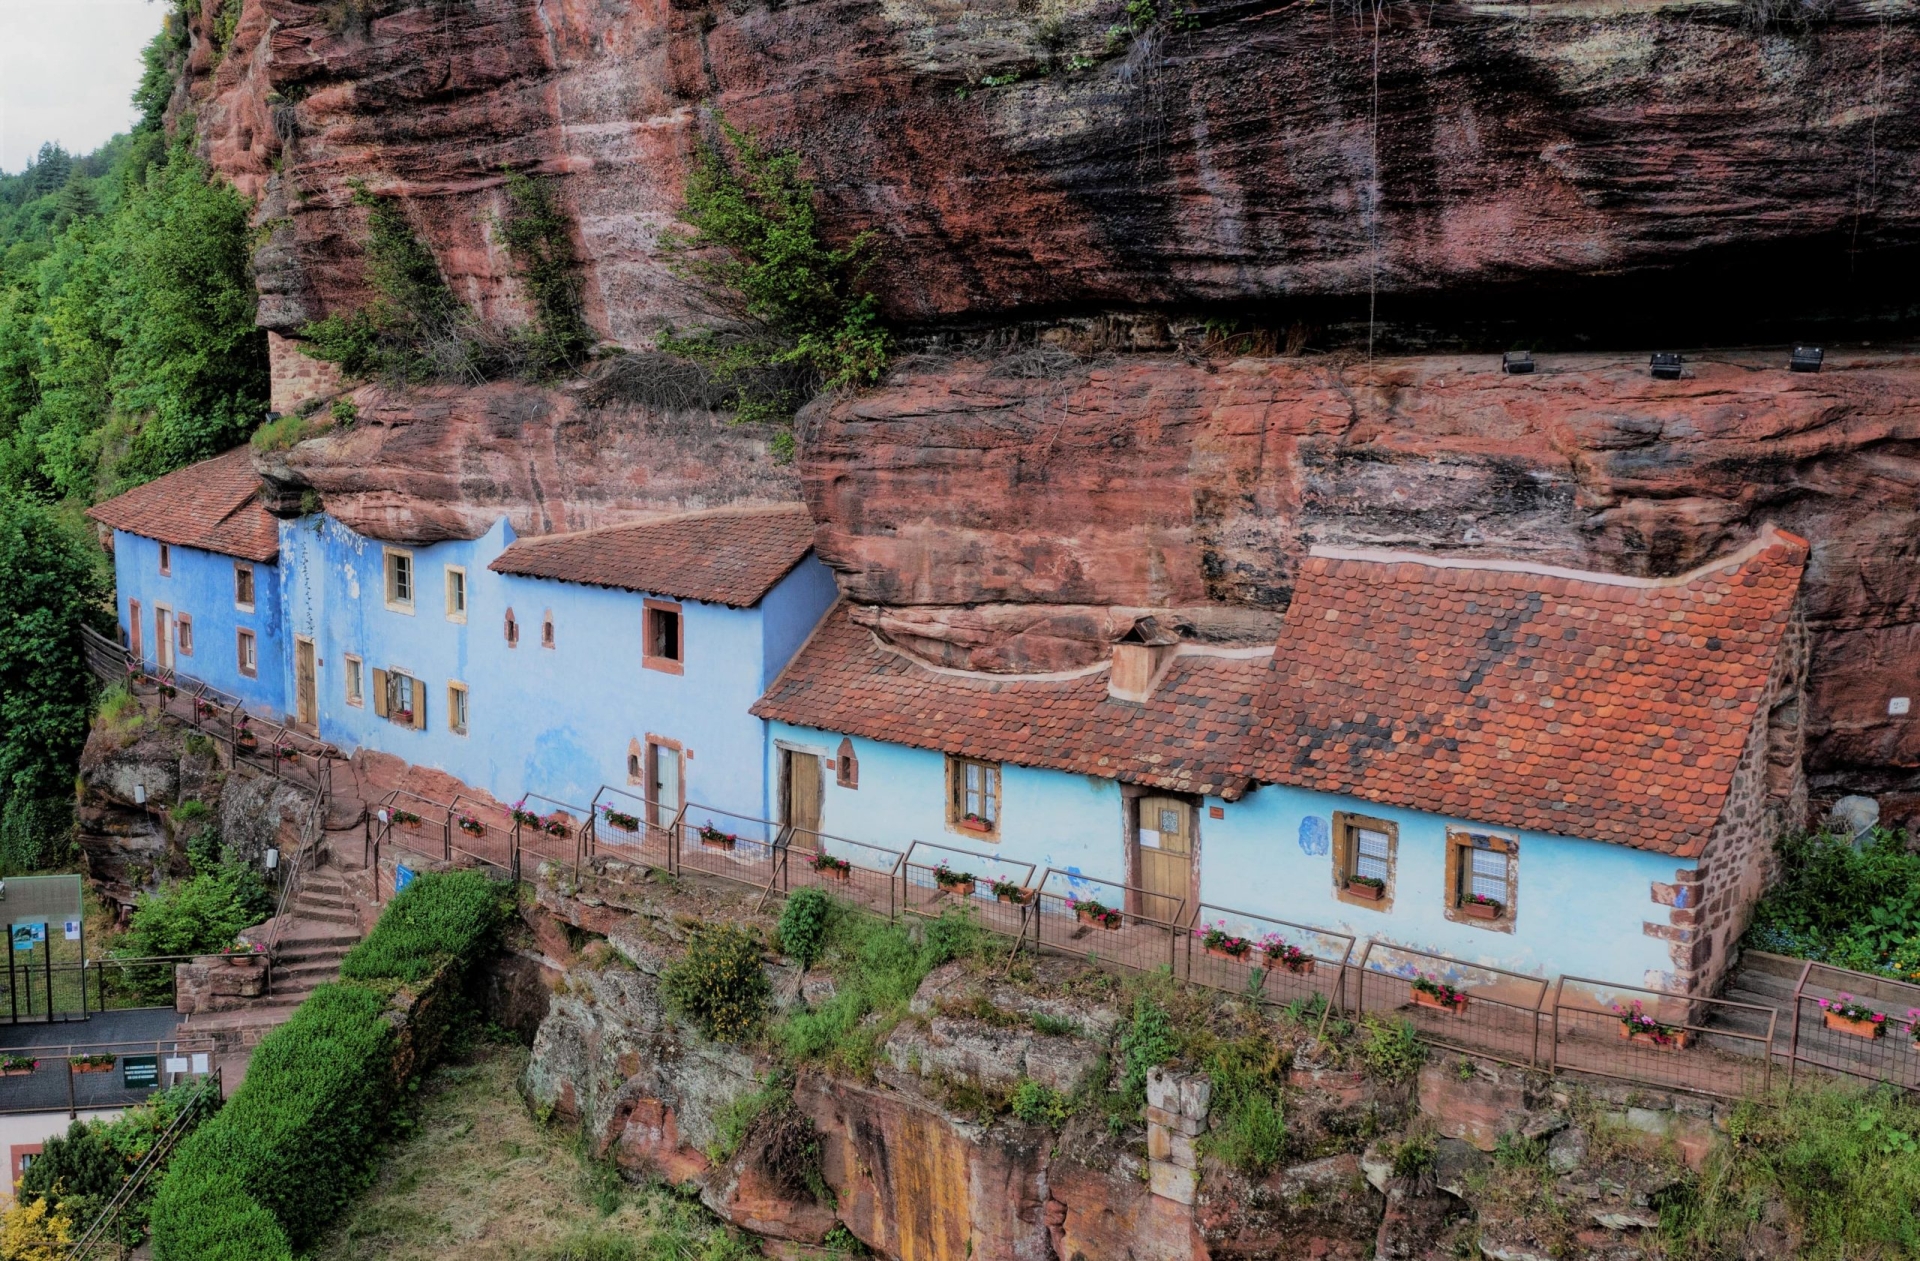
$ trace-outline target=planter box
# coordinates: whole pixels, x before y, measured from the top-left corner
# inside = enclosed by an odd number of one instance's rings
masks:
[[[1268,969],[1280,968],[1292,974],[1305,976],[1314,974],[1316,961],[1310,958],[1288,961],[1269,956],[1265,958]]]
[[[610,828],[632,834],[639,830],[638,820],[631,822],[609,818],[605,819]]]
[[[1203,947],[1205,953],[1210,956],[1236,962],[1248,962],[1251,951],[1244,951],[1237,954],[1218,947]]]
[[[484,838],[487,834],[487,827],[483,823],[476,828],[460,825],[457,829],[464,835],[476,839]]]
[[[735,847],[737,842],[735,838],[722,837],[710,839],[702,835],[699,842],[702,848],[731,852]]]
[[[965,881],[950,883],[942,883],[936,882],[937,886],[941,891],[953,894],[958,897],[971,898],[976,890],[977,882],[971,879]]]
[[[1120,921],[1117,916],[1109,922],[1104,922],[1095,918],[1092,913],[1084,910],[1076,910],[1076,917],[1081,923],[1106,929],[1110,931],[1117,931],[1121,925]]]
[[[1825,1024],[1828,1028],[1854,1036],[1869,1039],[1874,1039],[1884,1036],[1885,1022],[1874,1022],[1870,1020],[1852,1020],[1841,1016],[1837,1013],[1829,1011],[1824,1013]]]
[[[1007,904],[1024,906],[1031,904],[1034,899],[1035,891],[1029,888],[1024,888],[1016,893],[1000,893],[995,895],[997,900]]]
[[[1415,1005],[1445,1012],[1453,1016],[1463,1015],[1469,1000],[1464,996],[1453,1002],[1448,1002],[1426,992],[1416,989],[1411,992]]]
[[[396,821],[396,826],[402,827],[410,831],[417,832],[424,826],[424,820],[404,820],[402,821]]]
[[[226,962],[232,966],[251,969],[257,967],[262,956],[256,953],[225,955],[221,956]]]
[[[983,835],[992,833],[992,824],[983,820],[972,820],[962,819],[956,821],[955,826],[963,830]]]
[[[815,873],[828,880],[843,883],[849,883],[851,879],[851,869],[827,868],[814,868]]]
[[[31,1075],[35,1071],[33,1067],[26,1067],[22,1068],[10,1068],[0,1069],[0,1077],[10,1077]]]
[[[258,738],[251,735],[239,735],[234,738],[234,742],[237,748],[248,751],[256,750],[258,746]]]
[[[1462,902],[1458,908],[1466,917],[1484,920],[1491,920],[1499,918],[1504,908],[1500,906],[1468,902]]]
[[[1351,896],[1370,901],[1378,901],[1384,899],[1385,889],[1372,886],[1349,883],[1344,886],[1344,890]]]
[[[1660,1036],[1648,1031],[1631,1030],[1622,1024],[1620,1031],[1621,1038],[1632,1042],[1652,1046],[1659,1050],[1676,1051],[1691,1047],[1694,1037],[1693,1030],[1678,1029],[1663,1040]]]
[[[109,1062],[104,1064],[72,1064],[71,1067],[74,1072],[85,1074],[90,1073],[110,1073],[117,1067],[116,1063]]]

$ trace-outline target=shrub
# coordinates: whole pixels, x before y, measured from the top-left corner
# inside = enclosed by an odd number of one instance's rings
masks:
[[[694,235],[670,242],[683,252],[683,270],[706,287],[710,301],[736,321],[729,332],[664,333],[659,348],[704,364],[719,380],[738,388],[738,417],[751,421],[784,421],[816,390],[879,380],[891,352],[890,338],[878,320],[877,300],[860,286],[871,255],[872,238],[864,233],[837,250],[825,244],[814,205],[815,189],[800,173],[799,154],[764,152],[753,138],[716,115],[718,141],[705,145],[687,184],[684,216]]]
[[[834,908],[833,900],[821,890],[808,888],[793,892],[784,906],[777,929],[782,951],[795,959],[804,970],[819,958],[824,948],[828,924]]]
[[[505,920],[508,892],[477,870],[463,870],[423,874],[390,901],[373,932],[343,958],[340,975],[349,979],[419,981],[451,959],[473,959],[490,949]]]
[[[131,924],[115,953],[124,958],[134,958],[211,953],[229,945],[238,933],[261,922],[273,913],[273,898],[261,876],[249,863],[217,862],[188,879],[138,897]],[[171,985],[171,975],[154,978],[152,984],[162,990]],[[196,863],[209,855],[206,847],[195,849]]]
[[[662,991],[671,1012],[696,1024],[707,1037],[723,1041],[743,1041],[757,1034],[765,1019],[771,989],[762,968],[759,941],[750,931],[736,924],[720,924],[696,930],[686,952],[668,967],[662,977]]]
[[[1024,1077],[1016,1083],[1009,1104],[1013,1115],[1024,1122],[1056,1128],[1065,1121],[1069,1113],[1067,1100],[1057,1090]]]
[[[1362,1038],[1359,1055],[1368,1072],[1386,1082],[1397,1084],[1413,1080],[1425,1058],[1425,1050],[1412,1023],[1403,1019],[1384,1019],[1368,1015],[1363,1019]]]
[[[72,1239],[71,1223],[63,1216],[52,1210],[44,1198],[28,1201],[23,1198],[0,1214],[0,1256],[10,1261],[66,1261]]]
[[[1920,855],[1908,852],[1904,833],[1876,828],[1857,849],[1847,835],[1819,832],[1785,833],[1776,844],[1779,878],[1757,907],[1746,942],[1755,947],[1819,959],[1844,967],[1920,979],[1920,861]]]
[[[1145,1104],[1147,1076],[1150,1070],[1166,1063],[1177,1055],[1179,1048],[1171,1018],[1165,1008],[1148,995],[1136,997],[1130,1025],[1122,1034],[1119,1046],[1123,1068],[1121,1084],[1122,1103],[1132,1113]]]
[[[581,269],[573,247],[571,222],[560,207],[548,182],[512,171],[507,176],[508,211],[499,229],[535,313],[532,323],[517,334],[530,371],[537,376],[549,376],[579,366],[595,339],[582,314]]]
[[[1212,1083],[1214,1126],[1204,1140],[1205,1150],[1245,1173],[1260,1177],[1276,1166],[1284,1154],[1287,1133],[1281,1105],[1288,1064],[1277,1041],[1260,1033],[1217,1044],[1207,1056],[1203,1066]]]

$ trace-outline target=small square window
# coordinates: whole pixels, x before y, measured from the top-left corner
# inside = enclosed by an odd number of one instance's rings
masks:
[[[513,611],[510,607],[505,613],[504,624],[504,635],[506,643],[509,648],[517,648],[519,640],[519,630],[518,623]]]
[[[466,574],[464,568],[448,565],[445,570],[446,617],[451,621],[465,623],[467,615],[467,601]]]
[[[550,610],[543,613],[541,643],[544,648],[552,649],[556,646],[555,627],[553,615]]]
[[[463,736],[468,734],[468,709],[469,695],[467,687],[463,684],[451,682],[448,685],[448,721],[449,729],[452,733]]]
[[[253,611],[255,607],[255,578],[253,566],[236,562],[234,571],[235,581],[235,606],[242,611]]]
[[[1000,765],[961,757],[948,757],[948,823],[955,831],[997,838],[1000,788]]]
[[[254,632],[241,628],[237,633],[237,663],[239,671],[244,677],[257,677],[257,658],[256,641]]]
[[[385,603],[390,610],[411,614],[414,610],[414,582],[413,557],[410,552],[394,549],[385,549]]]
[[[648,599],[645,606],[643,667],[682,674],[684,666],[684,625],[681,605]]]
[[[1334,842],[1333,851],[1336,894],[1341,901],[1354,905],[1385,911],[1391,907],[1397,856],[1397,826],[1384,820],[1336,812],[1333,819]]]
[[[171,552],[169,544],[161,543],[159,547],[159,554],[158,573],[163,576],[171,576]]]
[[[1507,836],[1461,830],[1448,832],[1447,875],[1448,902],[1445,915],[1452,920],[1503,931],[1511,931],[1514,919],[1518,871],[1518,843]]]
[[[178,645],[180,654],[184,656],[191,656],[193,652],[193,638],[192,619],[191,615],[183,613],[178,615],[176,621]]]
[[[347,653],[344,657],[345,667],[345,700],[348,705],[356,707],[364,707],[363,674],[363,659]]]

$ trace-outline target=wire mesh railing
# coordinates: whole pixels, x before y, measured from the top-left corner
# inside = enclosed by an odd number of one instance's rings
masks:
[[[1787,1053],[1790,1081],[1803,1067],[1891,1084],[1906,1089],[1920,1089],[1920,986],[1809,961],[1802,968],[1791,997],[1791,1028]]]
[[[1333,1010],[1344,1005],[1347,975],[1357,943],[1355,936],[1202,902],[1197,908],[1194,926],[1187,932],[1184,945],[1185,980],[1225,992],[1252,994],[1266,1002],[1287,1003],[1319,997]]]
[[[125,1107],[145,1100],[156,1091],[212,1072],[216,1043],[211,1036],[200,1037],[84,1042],[0,1047],[0,1115],[67,1111],[70,1116],[82,1111]]]
[[[1544,1007],[1552,986],[1548,980],[1376,940],[1368,942],[1354,968],[1355,1012],[1393,1012],[1409,1019],[1424,1040],[1432,1044],[1526,1067],[1545,1067],[1542,1039]]]
[[[144,1241],[144,1214],[135,1214],[134,1207],[146,1189],[164,1169],[181,1140],[221,1106],[225,1090],[217,1065],[210,1074],[211,1090],[195,1091],[169,1124],[156,1136],[145,1154],[122,1181],[118,1189],[67,1252],[68,1261],[90,1261],[125,1258]]]
[[[1036,865],[995,854],[961,848],[941,842],[912,841],[901,862],[901,907],[911,914],[937,916],[957,906],[972,909],[984,925],[1009,936],[1021,936],[1037,896]]]
[[[1083,872],[1048,868],[1040,878],[1027,922],[1031,926],[1028,935],[1035,945],[1144,971],[1160,967],[1173,968],[1177,960],[1176,947],[1184,932],[1186,900],[1120,881],[1091,876]]]
[[[856,901],[877,912],[883,907],[891,922],[900,911],[902,873],[907,854],[892,849],[803,828],[790,828],[787,832],[787,843],[775,857],[779,865],[779,887],[783,892],[795,887],[824,888]]]
[[[672,871],[692,871],[767,891],[774,888],[781,873],[776,862],[788,832],[781,825],[749,815],[696,803],[686,803],[678,809],[667,829]]]
[[[1570,1070],[1700,1094],[1734,1097],[1765,1093],[1771,1084],[1772,1050],[1777,1011],[1754,1004],[1682,995],[1655,989],[1564,975],[1553,986],[1549,1068],[1554,1071]],[[1727,1015],[1755,1017],[1764,1023],[1758,1032],[1747,1031]]]

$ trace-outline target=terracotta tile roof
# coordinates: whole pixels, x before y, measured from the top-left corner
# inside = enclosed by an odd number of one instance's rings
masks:
[[[1646,581],[1506,565],[1318,551],[1304,562],[1275,656],[1279,667],[1263,706],[1266,725],[1251,759],[1255,778],[1428,811],[1469,821],[1599,840],[1686,856],[1699,854],[1721,810],[1788,622],[1808,550],[1804,539],[1770,530],[1740,553],[1673,580]]]
[[[755,605],[811,551],[815,527],[803,504],[713,510],[579,532],[517,539],[489,567],[503,573],[610,587],[743,608]]]
[[[751,712],[763,718],[948,753],[1109,778],[1170,790],[1238,796],[1247,783],[1239,761],[1258,697],[1274,670],[1268,654],[1217,655],[1185,651],[1173,657],[1147,703],[1110,700],[1105,667],[1063,676],[998,676],[933,668],[882,644],[842,606],[834,610]]]
[[[260,504],[260,478],[254,469],[249,448],[244,446],[167,475],[90,508],[86,515],[112,528],[174,545],[193,547],[257,562],[273,562],[278,554],[277,524]]]

